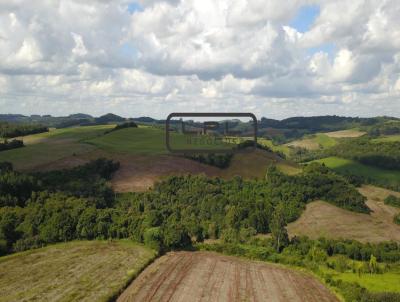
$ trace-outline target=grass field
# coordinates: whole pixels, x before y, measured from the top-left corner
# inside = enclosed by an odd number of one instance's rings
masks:
[[[389,136],[385,136],[373,139],[371,141],[375,143],[386,142],[396,142],[400,141],[400,135],[391,135]]]
[[[141,127],[137,128],[129,128],[109,133],[103,136],[88,140],[86,142],[109,152],[116,152],[134,154],[142,154],[151,155],[168,153],[165,143],[165,132],[163,129],[148,127]],[[197,148],[212,149],[210,150],[221,148],[229,150],[232,146],[232,145],[225,143],[222,145],[217,145],[205,143],[194,144],[189,144],[186,136],[171,131],[170,136],[171,148],[176,149],[190,149]]]
[[[9,302],[18,301],[108,301],[126,287],[131,280],[157,255],[154,251],[128,241],[119,241],[110,243],[103,241],[78,241],[49,246],[44,248],[11,255],[0,258],[0,286],[1,290],[0,301]]]
[[[22,148],[0,152],[0,161],[7,161],[13,163],[14,167],[19,170],[32,170],[39,166],[60,160],[69,156],[78,155],[92,151],[96,148],[95,147],[84,142],[85,140],[100,136],[108,129],[112,128],[114,125],[103,125],[101,126],[91,126],[79,127],[60,129],[56,129],[49,132],[31,135],[23,137],[22,138],[26,146]]]
[[[394,273],[372,274],[363,274],[359,277],[356,273],[344,272],[346,273],[338,273],[336,272],[331,275],[333,275],[333,279],[337,280],[339,279],[348,282],[353,282],[357,283],[363,287],[367,288],[370,292],[400,292],[400,273]]]
[[[379,180],[386,181],[390,183],[396,183],[400,182],[400,171],[394,170],[388,170],[370,166],[365,165],[352,160],[335,157],[328,157],[314,161],[316,162],[323,163],[328,167],[339,172],[345,173],[347,172],[356,175],[373,179]]]

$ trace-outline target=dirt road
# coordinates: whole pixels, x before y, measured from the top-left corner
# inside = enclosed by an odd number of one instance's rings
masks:
[[[126,290],[118,299],[117,302],[148,301],[194,302],[239,301],[277,301],[282,302],[287,301],[294,302],[308,301],[323,302],[338,301],[336,297],[316,279],[304,273],[287,269],[276,265],[253,261],[244,260],[236,257],[231,257],[208,252],[174,252],[161,257],[146,269]]]

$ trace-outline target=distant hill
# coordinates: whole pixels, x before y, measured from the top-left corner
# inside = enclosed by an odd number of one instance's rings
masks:
[[[82,113],[78,113],[76,114],[71,114],[67,117],[69,118],[78,119],[89,119],[94,118],[91,115]]]
[[[157,121],[156,119],[149,117],[140,117],[136,118],[132,118],[133,121],[145,123],[152,123]]]
[[[109,114],[106,114],[97,118],[95,118],[95,122],[98,124],[108,123],[113,122],[122,122],[126,120],[126,119],[120,116],[111,113],[107,113]]]

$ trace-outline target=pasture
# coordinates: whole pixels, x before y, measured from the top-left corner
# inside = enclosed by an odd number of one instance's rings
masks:
[[[115,296],[126,287],[129,283],[156,255],[154,251],[128,241],[107,242],[103,241],[79,241],[53,245],[43,248],[6,256],[0,258],[0,286],[1,290],[0,301],[9,302],[18,301],[106,301]]]
[[[105,131],[113,127],[113,125],[103,125],[101,126],[90,126],[58,129],[54,129],[49,132],[31,135],[19,138],[23,140],[26,146],[21,148],[10,150],[0,152],[0,161],[7,161],[12,163],[17,170],[34,170],[44,165],[50,164],[71,156],[78,156],[93,151],[96,147],[86,143],[84,141],[98,136],[102,136]]]
[[[353,160],[336,157],[329,157],[321,159],[314,161],[320,163],[340,173],[348,173],[361,176],[367,178],[377,180],[381,180],[386,182],[395,184],[400,182],[400,171],[394,170],[389,170],[366,165],[357,162]]]

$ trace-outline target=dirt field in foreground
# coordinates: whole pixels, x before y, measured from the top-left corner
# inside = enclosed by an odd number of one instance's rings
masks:
[[[364,186],[359,189],[360,193],[368,198],[366,205],[372,210],[371,215],[357,213],[342,209],[323,201],[316,201],[308,204],[305,211],[297,221],[289,224],[287,228],[290,236],[299,235],[306,235],[312,238],[324,237],[331,238],[341,238],[354,239],[363,242],[378,242],[391,240],[400,241],[400,226],[395,224],[393,220],[394,215],[400,211],[400,210],[384,204],[383,200],[390,194],[399,196],[400,194],[392,191],[372,186]]]
[[[280,267],[276,265],[252,261],[206,252],[173,252],[158,259],[143,272],[127,289],[116,302],[147,301],[195,302],[206,301],[212,302],[219,301],[227,301],[231,302],[238,301],[286,301],[290,302],[301,301],[338,301],[334,295],[318,281],[309,275]]]

